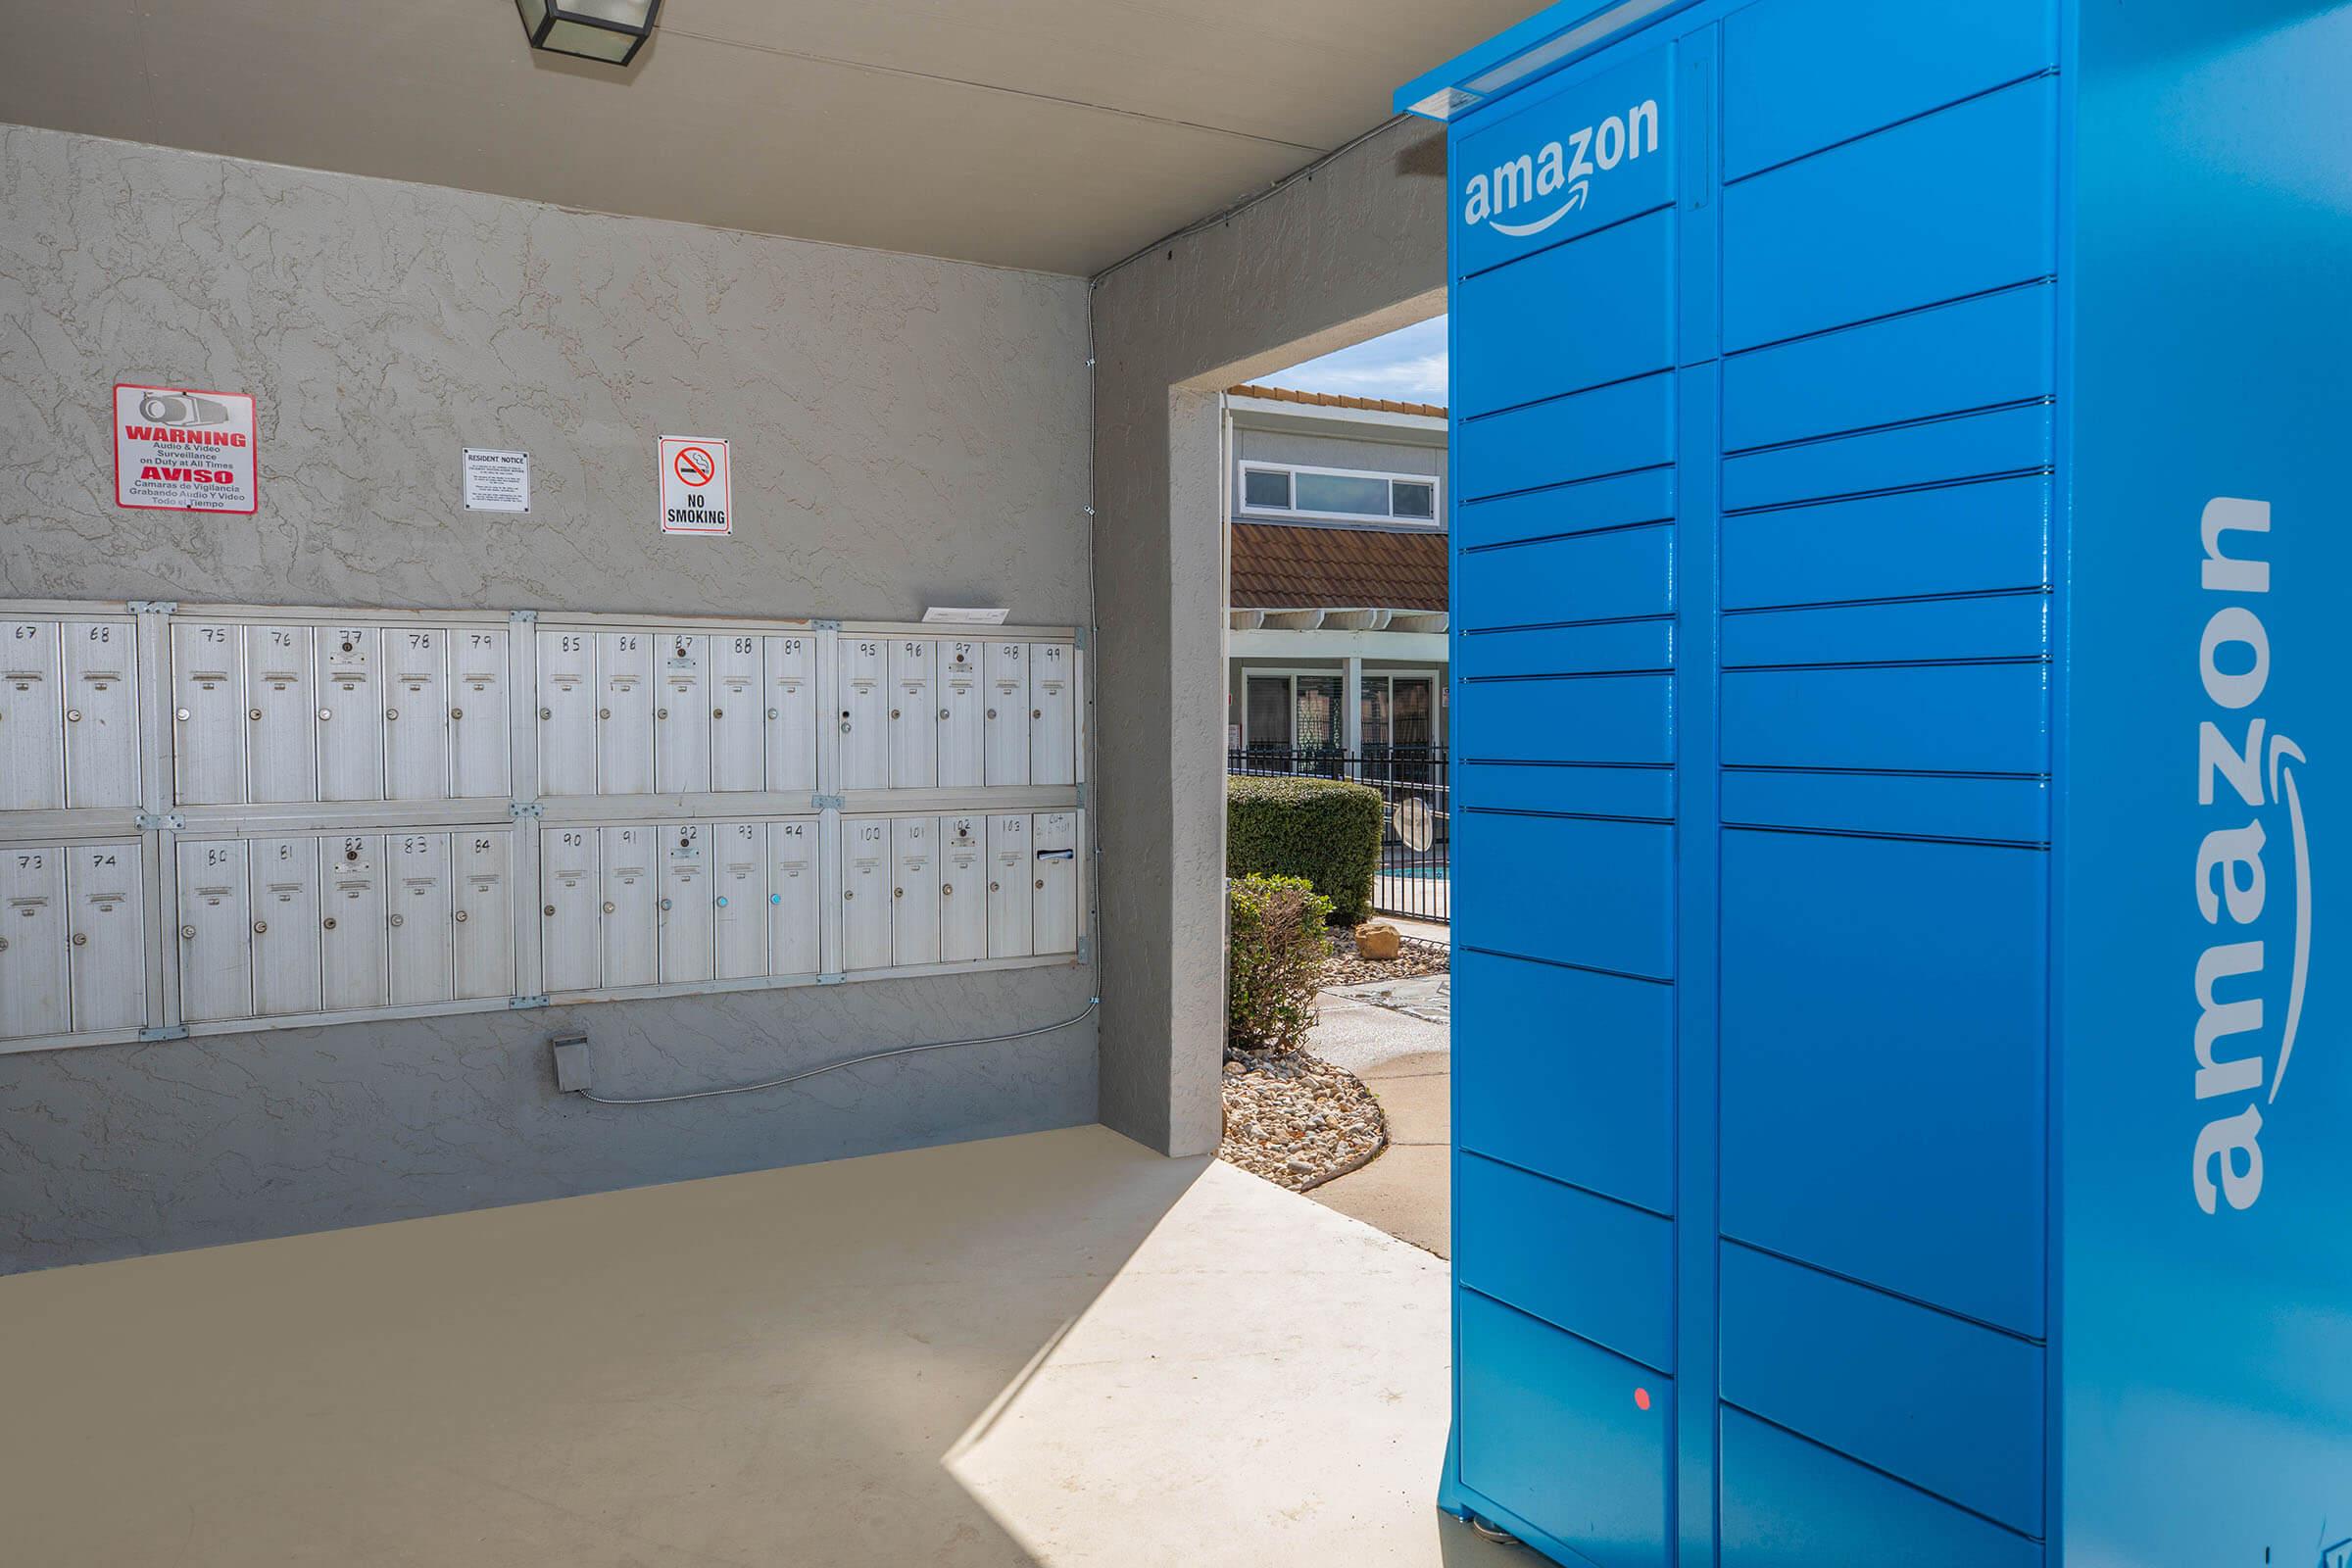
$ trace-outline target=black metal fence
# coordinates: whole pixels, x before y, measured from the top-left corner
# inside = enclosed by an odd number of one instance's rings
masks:
[[[1228,752],[1228,773],[1244,775],[1323,777],[1364,784],[1381,792],[1384,804],[1383,845],[1372,902],[1379,912],[1437,922],[1449,921],[1450,801],[1447,753],[1443,747],[1375,747],[1353,754],[1334,750],[1251,747]]]

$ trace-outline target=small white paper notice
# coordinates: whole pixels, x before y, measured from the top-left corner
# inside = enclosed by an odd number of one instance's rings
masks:
[[[464,501],[466,510],[510,513],[528,513],[530,506],[530,457],[527,452],[469,449],[463,449]]]
[[[924,623],[959,625],[1003,625],[1008,617],[1008,609],[952,608],[933,607],[926,609],[923,618]]]

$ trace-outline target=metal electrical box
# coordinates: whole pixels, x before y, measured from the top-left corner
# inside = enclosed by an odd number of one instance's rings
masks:
[[[2352,12],[2330,5],[2053,0],[1571,0],[1400,90],[1397,107],[1447,122],[1454,708],[1454,1432],[1440,1497],[1566,1562],[1606,1568],[2343,1564],[2352,1528],[2352,1296],[2335,1261],[2352,1198],[2352,999],[2328,944],[2333,780],[2352,741],[2345,428],[2352,411],[2342,102],[2352,83]]]

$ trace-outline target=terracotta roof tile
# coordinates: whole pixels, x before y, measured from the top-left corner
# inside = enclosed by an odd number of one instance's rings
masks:
[[[1362,528],[1323,528],[1237,521],[1232,524],[1231,605],[1238,609],[1375,609],[1442,612],[1447,608],[1447,546],[1446,533],[1436,530],[1406,532]]]
[[[1227,389],[1230,396],[1254,398],[1311,406],[1445,418],[1449,411],[1443,406],[1357,397],[1339,394],[1307,392],[1253,384],[1242,384]]]

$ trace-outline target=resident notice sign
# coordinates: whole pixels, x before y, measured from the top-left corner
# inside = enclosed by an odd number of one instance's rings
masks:
[[[254,514],[258,509],[255,401],[250,395],[122,384],[114,387],[114,409],[117,505],[128,509]]]

